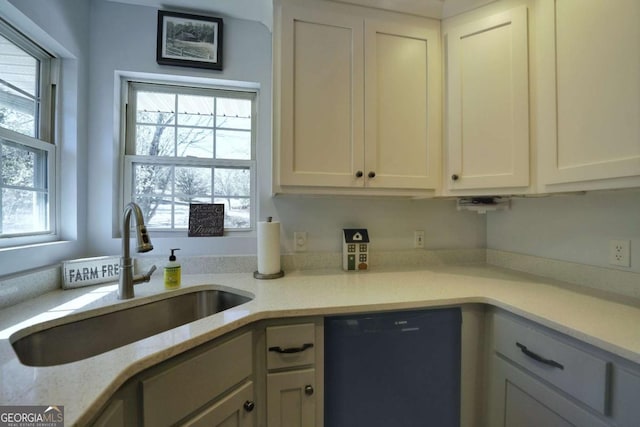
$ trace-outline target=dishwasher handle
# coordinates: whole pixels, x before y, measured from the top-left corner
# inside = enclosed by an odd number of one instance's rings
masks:
[[[295,347],[283,348],[278,346],[270,347],[269,346],[268,351],[282,354],[286,354],[299,353],[314,347],[314,343],[306,343],[299,347]]]

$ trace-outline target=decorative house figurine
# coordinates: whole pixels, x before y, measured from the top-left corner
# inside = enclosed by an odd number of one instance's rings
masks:
[[[366,270],[368,268],[369,258],[369,243],[370,243],[367,229],[343,229],[343,269],[346,271]]]

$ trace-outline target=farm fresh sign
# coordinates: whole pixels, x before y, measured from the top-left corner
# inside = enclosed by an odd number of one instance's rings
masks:
[[[70,289],[107,282],[118,281],[120,270],[120,258],[115,255],[110,257],[105,257],[87,258],[63,262],[63,289]]]

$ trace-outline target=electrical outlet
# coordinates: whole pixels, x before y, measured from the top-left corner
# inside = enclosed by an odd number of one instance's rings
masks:
[[[294,243],[295,251],[298,252],[306,252],[307,250],[307,233],[305,232],[294,232]]]
[[[414,231],[414,247],[417,248],[424,248],[424,244],[425,234],[423,230],[418,230]]]
[[[609,260],[609,264],[613,265],[626,267],[630,267],[630,240],[611,240],[610,243]]]

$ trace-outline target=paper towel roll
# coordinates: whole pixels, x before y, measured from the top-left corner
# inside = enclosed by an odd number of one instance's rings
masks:
[[[258,222],[257,235],[257,246],[258,268],[258,273],[266,275],[275,274],[281,272],[280,259],[280,222]]]

